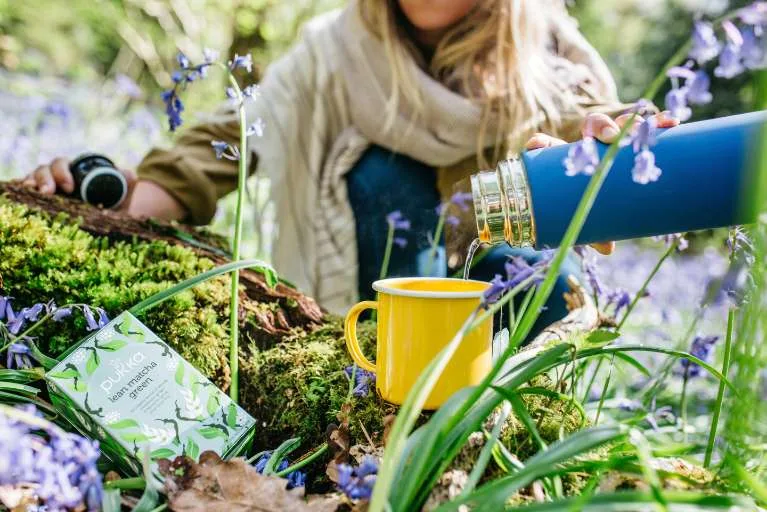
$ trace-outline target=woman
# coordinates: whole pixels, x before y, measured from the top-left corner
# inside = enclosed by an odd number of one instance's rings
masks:
[[[430,237],[437,220],[436,207],[479,168],[488,168],[510,151],[559,144],[587,133],[609,143],[618,134],[619,125],[608,116],[627,109],[618,102],[615,85],[605,65],[557,0],[354,0],[344,9],[323,15],[308,23],[295,47],[269,67],[261,83],[261,98],[249,105],[248,120],[264,119],[265,136],[249,138],[249,148],[258,156],[258,167],[270,177],[279,227],[272,261],[279,272],[332,311],[342,312],[360,296],[372,296],[371,282],[378,277],[387,231],[386,214],[399,209],[412,223],[407,246],[393,252],[389,275],[423,274]],[[210,142],[220,139],[236,145],[238,134],[233,114],[225,112],[185,132],[172,149],[150,151],[135,174],[127,171],[133,190],[124,207],[132,216],[149,216],[205,224],[213,217],[217,199],[236,188],[236,164],[215,158]],[[48,166],[38,167],[24,182],[44,192],[71,191],[73,184],[64,159],[56,159]],[[472,277],[489,281],[502,267],[514,250],[497,246],[473,270]],[[564,315],[565,274],[578,272],[571,260],[539,323],[539,327]],[[466,224],[448,236],[452,241],[449,262],[459,264],[473,226]],[[521,253],[530,261],[540,256],[529,250]],[[600,252],[610,253],[612,244],[598,244]],[[660,116],[659,126],[669,126],[675,122]]]

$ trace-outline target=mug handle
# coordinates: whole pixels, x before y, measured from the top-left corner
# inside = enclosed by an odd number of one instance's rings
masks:
[[[357,337],[356,326],[359,315],[366,309],[378,309],[378,303],[375,301],[363,301],[354,305],[348,312],[345,318],[344,327],[344,332],[347,348],[352,358],[357,365],[362,368],[373,373],[376,373],[376,366],[368,360],[366,358],[361,351]]]

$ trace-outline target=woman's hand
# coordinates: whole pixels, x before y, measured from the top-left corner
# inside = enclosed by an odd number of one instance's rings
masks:
[[[621,127],[632,117],[632,113],[623,114],[614,120],[605,114],[597,113],[592,113],[587,116],[581,129],[582,137],[593,137],[607,144],[611,143],[618,137]],[[536,133],[527,142],[526,149],[531,150],[567,144],[564,140],[541,133]],[[666,111],[655,115],[658,128],[669,128],[679,125],[679,120],[672,118]],[[614,251],[615,241],[590,244],[601,254],[608,255]],[[634,121],[635,127],[646,121],[640,116],[636,116]]]
[[[119,169],[125,177],[128,185],[128,195],[119,209],[136,218],[153,217],[168,220],[180,220],[186,216],[186,210],[177,200],[162,187],[150,181],[139,181],[134,170]],[[39,166],[26,177],[21,180],[22,185],[35,189],[42,194],[51,195],[59,191],[70,194],[74,191],[74,180],[69,168],[69,160],[60,157],[53,160],[50,164]]]

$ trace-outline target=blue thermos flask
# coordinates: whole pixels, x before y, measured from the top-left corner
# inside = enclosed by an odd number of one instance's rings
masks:
[[[634,149],[629,145],[620,149],[577,240],[579,244],[660,235],[755,222],[756,212],[749,204],[749,191],[758,181],[760,151],[767,135],[767,110],[680,125],[673,128],[657,131],[656,143],[652,148],[662,174],[657,181],[642,185],[633,182],[631,170],[634,164]],[[567,176],[563,163],[572,144],[568,144],[524,153],[517,157],[500,162],[495,170],[479,172],[470,178],[479,239],[490,245],[505,242],[515,247],[553,248],[559,245],[591,177],[584,175]],[[597,142],[600,157],[606,152],[608,146]]]

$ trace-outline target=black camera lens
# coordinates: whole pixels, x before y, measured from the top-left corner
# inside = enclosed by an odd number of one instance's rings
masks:
[[[120,205],[127,195],[127,182],[123,174],[118,170],[110,159],[102,155],[96,154],[86,154],[78,157],[70,163],[70,169],[75,183],[73,195],[86,202],[106,208],[114,208]]]

